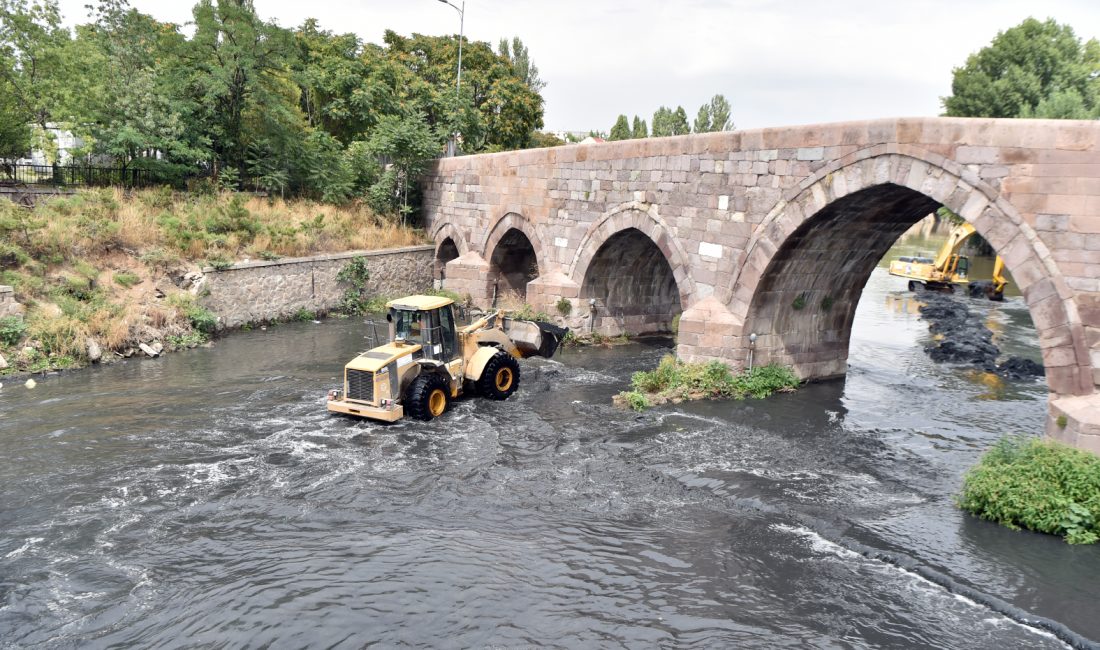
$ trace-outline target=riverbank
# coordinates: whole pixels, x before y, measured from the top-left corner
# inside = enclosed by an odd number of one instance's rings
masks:
[[[422,275],[425,254],[415,247],[428,241],[421,231],[400,226],[358,205],[341,207],[306,201],[271,200],[237,194],[189,195],[158,189],[129,194],[114,190],[89,191],[41,202],[33,210],[0,201],[0,286],[11,287],[0,315],[0,376],[73,368],[138,355],[152,356],[205,344],[218,330],[250,324],[315,316],[332,309],[344,289],[335,277],[350,260],[381,249],[415,250],[413,263],[407,261],[391,271],[389,262],[373,266],[376,287],[386,278],[404,278],[413,270]]]

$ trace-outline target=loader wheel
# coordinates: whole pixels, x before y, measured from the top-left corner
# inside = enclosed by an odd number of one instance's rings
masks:
[[[486,364],[477,383],[478,391],[482,396],[497,400],[504,400],[513,394],[518,387],[520,378],[520,370],[517,360],[506,352],[500,350]]]
[[[925,288],[923,283],[916,281],[910,280],[908,283],[908,290],[911,292],[915,292],[923,290]]]
[[[406,398],[406,406],[408,414],[412,417],[419,420],[428,421],[443,414],[448,407],[450,394],[448,382],[444,377],[438,374],[423,374],[416,377],[407,389]]]

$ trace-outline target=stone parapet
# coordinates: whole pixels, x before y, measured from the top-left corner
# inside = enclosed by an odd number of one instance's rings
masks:
[[[320,314],[336,309],[349,285],[338,280],[336,276],[352,259],[361,258],[366,259],[369,276],[366,289],[371,296],[396,297],[421,292],[432,287],[434,246],[415,246],[377,251],[360,251],[267,261],[242,262],[224,269],[204,268],[200,303],[218,316],[220,327],[232,328],[251,323],[271,321],[289,317],[303,310]]]

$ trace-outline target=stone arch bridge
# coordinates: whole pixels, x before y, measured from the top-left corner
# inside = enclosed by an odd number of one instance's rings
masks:
[[[929,118],[893,119],[635,140],[443,159],[423,179],[426,228],[437,244],[436,270],[444,285],[485,306],[509,293],[551,314],[567,302],[571,325],[614,334],[668,331],[679,314],[678,355],[690,360],[719,359],[738,367],[746,363],[751,343],[757,363],[787,363],[806,379],[834,377],[846,372],[849,339],[858,299],[876,263],[907,228],[943,204],[969,221],[1002,257],[1023,295],[1038,332],[1051,398],[1048,434],[1100,453],[1100,146],[1099,122]]]

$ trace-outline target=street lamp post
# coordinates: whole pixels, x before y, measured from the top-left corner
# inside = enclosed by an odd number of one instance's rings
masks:
[[[452,7],[460,14],[460,35],[458,49],[458,60],[456,82],[456,111],[460,102],[460,90],[462,66],[462,53],[464,22],[464,7],[465,1],[463,0],[460,7],[447,0],[439,0],[439,1]],[[448,148],[447,155],[452,157],[456,155],[457,143],[457,133],[452,135],[448,143]]]

